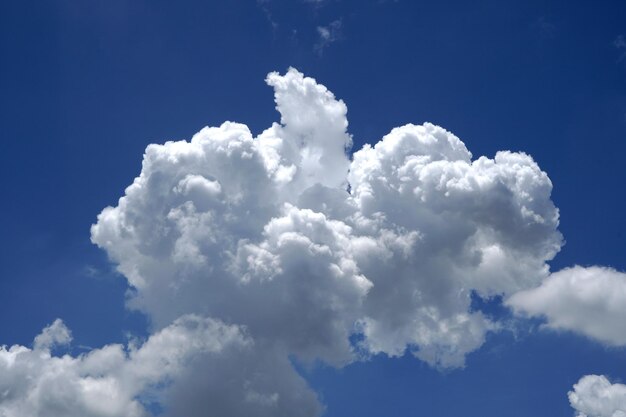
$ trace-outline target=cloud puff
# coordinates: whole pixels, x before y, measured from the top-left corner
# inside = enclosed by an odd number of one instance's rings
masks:
[[[19,415],[34,415],[43,400],[30,394],[51,375],[73,392],[48,394],[63,415],[107,415],[82,392],[95,381],[111,388],[92,388],[97,398],[119,397],[114,403],[119,414],[133,416],[147,412],[144,406],[152,397],[171,415],[200,416],[210,409],[220,416],[318,416],[324,408],[291,365],[291,360],[324,362],[338,367],[372,354],[402,355],[407,351],[436,368],[463,367],[466,355],[482,346],[486,334],[500,325],[471,307],[472,296],[510,295],[537,285],[549,275],[547,263],[559,250],[563,239],[557,229],[559,213],[550,199],[552,182],[528,154],[507,152],[474,159],[462,140],[435,124],[407,125],[394,129],[373,146],[366,145],[348,158],[352,140],[347,130],[347,106],[314,80],[291,68],[286,74],[270,73],[266,81],[274,89],[279,121],[254,138],[246,125],[229,122],[200,130],[191,140],[147,146],[140,173],[114,207],[104,208],[91,230],[91,240],[105,251],[132,288],[129,307],[146,313],[156,333],[140,348],[106,347],[83,356],[57,358],[40,352],[55,343],[67,343],[60,324],[44,332],[33,350],[13,346],[4,355],[23,355],[23,362],[36,364],[24,371],[24,389],[2,403]],[[89,358],[114,358],[104,363]]]
[[[353,200],[357,207],[356,223],[371,236],[380,235],[375,252],[363,257],[360,264],[364,273],[374,284],[366,299],[365,342],[373,351],[401,355],[405,346],[412,346],[417,355],[428,362],[445,366],[461,366],[464,355],[482,345],[485,332],[495,326],[479,313],[470,312],[470,292],[475,291],[483,297],[510,293],[539,282],[547,273],[545,261],[552,258],[560,246],[561,238],[557,231],[558,213],[549,198],[552,183],[528,155],[502,152],[493,159],[482,157],[472,162],[470,153],[458,138],[441,128],[426,123],[422,126],[409,125],[395,129],[374,147],[366,146],[355,154],[349,177]],[[384,254],[379,252],[389,246],[384,239],[389,233],[406,238],[401,251],[390,246]]]
[[[569,392],[568,395],[571,406],[577,411],[577,417],[626,417],[626,385],[616,383],[612,384],[605,376],[593,375],[588,375],[581,378],[574,386],[574,390]]]
[[[220,323],[189,316],[178,320],[154,335],[142,347],[110,345],[81,356],[51,356],[50,349],[55,343],[68,342],[69,329],[58,319],[35,338],[33,349],[18,345],[0,348],[0,415],[8,417],[29,415],[34,416],[144,416],[147,412],[136,398],[150,386],[163,382],[174,374],[191,353],[196,354],[202,351],[215,353],[223,350],[226,345],[246,345],[246,340],[236,327],[227,327]]]
[[[214,410],[217,414],[226,416],[249,415],[273,416],[290,414],[295,408],[294,403],[305,408],[295,415],[308,416],[318,414],[316,398],[287,362],[273,369],[260,362],[252,341],[240,327],[227,325],[216,320],[190,315],[175,320],[172,324],[155,333],[143,344],[109,345],[78,356],[53,356],[50,352],[51,345],[41,345],[40,340],[48,340],[52,331],[69,332],[60,319],[36,337],[33,349],[18,345],[0,348],[0,414],[4,417],[38,416],[61,417],[135,417],[151,415],[147,410],[170,398],[180,399],[170,402],[176,406],[168,409],[165,415],[199,415],[186,413],[185,406],[219,405]],[[201,394],[189,392],[189,380],[205,389]],[[288,404],[288,410],[281,409],[281,404]],[[230,401],[224,401],[222,396],[227,396]],[[271,360],[274,365],[281,361]]]
[[[36,350],[48,350],[55,346],[61,345],[65,345],[71,342],[72,339],[71,332],[60,319],[56,319],[52,324],[44,328],[40,334],[35,337],[33,344]]]
[[[586,267],[575,266],[554,273],[538,287],[516,293],[507,302],[516,312],[527,315],[545,317],[547,327],[559,330],[570,330],[612,346],[626,346],[626,274],[610,268],[600,267]]]

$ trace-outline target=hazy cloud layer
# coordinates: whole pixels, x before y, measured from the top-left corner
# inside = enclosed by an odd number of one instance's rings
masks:
[[[554,273],[538,287],[517,293],[508,300],[508,304],[519,313],[546,318],[546,327],[559,330],[569,330],[586,336],[612,346],[626,346],[626,274],[610,268],[574,266]]]
[[[279,121],[254,138],[246,125],[230,122],[201,130],[191,140],[148,145],[140,173],[114,207],[105,207],[91,231],[92,242],[103,248],[133,289],[129,307],[146,313],[156,332],[141,347],[112,345],[77,357],[53,357],[49,347],[70,341],[70,332],[58,321],[36,338],[33,350],[19,346],[2,350],[5,381],[19,381],[0,402],[5,416],[36,415],[42,405],[65,416],[145,415],[151,402],[165,408],[166,415],[205,416],[208,410],[223,417],[260,416],[318,417],[324,408],[291,365],[291,360],[323,362],[339,367],[372,354],[402,355],[407,351],[436,368],[464,367],[466,355],[482,346],[487,332],[499,329],[499,324],[471,308],[472,293],[485,298],[500,294],[518,309],[520,300],[535,299],[534,293],[513,294],[538,287],[549,275],[548,263],[560,249],[563,240],[557,229],[559,214],[550,198],[552,183],[531,157],[523,153],[498,152],[494,158],[474,157],[459,138],[442,128],[428,123],[395,128],[374,146],[366,145],[348,158],[352,140],[347,130],[347,106],[314,80],[291,68],[285,75],[270,73],[266,81],[274,89]],[[543,285],[562,279],[556,274]]]
[[[568,393],[571,406],[577,411],[576,417],[626,417],[626,385],[617,383],[613,384],[604,376],[592,375],[587,375],[580,379],[574,386],[574,390]]]

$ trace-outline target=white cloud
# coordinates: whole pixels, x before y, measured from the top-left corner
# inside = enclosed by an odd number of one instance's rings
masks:
[[[45,329],[35,340],[35,350],[19,345],[0,348],[0,416],[7,417],[38,416],[55,417],[136,417],[149,415],[147,406],[154,402],[160,403],[170,398],[180,399],[164,415],[198,415],[198,408],[216,404],[214,411],[223,416],[259,415],[266,416],[287,415],[293,411],[295,402],[304,409],[291,415],[311,416],[319,413],[317,399],[285,360],[273,360],[271,351],[261,355],[241,327],[226,325],[218,321],[188,314],[153,335],[144,344],[109,345],[80,356],[54,356],[36,342],[50,333],[50,328]],[[269,355],[271,366],[256,361]],[[62,322],[57,320],[55,325],[66,330]],[[195,407],[196,412],[187,412],[187,406]],[[198,385],[206,390],[197,391]]]
[[[474,290],[484,297],[509,293],[538,283],[547,273],[546,261],[552,258],[560,247],[561,237],[557,231],[558,213],[550,200],[551,182],[528,155],[500,152],[494,160],[483,157],[471,162],[471,154],[457,137],[437,126],[426,124],[422,126],[409,125],[395,129],[374,147],[366,146],[355,154],[349,178],[358,212],[355,223],[371,236],[391,232],[399,236],[414,232],[415,238],[401,249],[387,248],[388,259],[375,253],[388,246],[384,240],[371,247],[373,251],[358,259],[362,271],[374,284],[365,302],[365,344],[374,351],[400,354],[409,345],[419,358],[441,366],[462,366],[465,354],[481,346],[485,333],[495,326],[479,313],[470,313],[470,292]]]
[[[34,350],[18,345],[0,348],[0,414],[4,417],[33,416],[83,416],[143,416],[147,414],[138,397],[152,386],[175,375],[178,369],[190,356],[203,352],[219,352],[229,345],[245,345],[247,341],[236,327],[228,327],[218,322],[190,316],[176,321],[170,326],[153,335],[141,347],[109,345],[80,356],[52,356],[49,349],[54,342],[68,342],[69,332],[59,319],[35,338]]]
[[[626,38],[623,34],[619,34],[613,42],[613,46],[619,51],[619,54],[618,61],[623,62],[626,57]]]
[[[60,319],[56,319],[52,324],[43,329],[41,333],[34,339],[34,349],[39,350],[50,350],[52,347],[66,345],[71,342],[72,338],[70,331]]]
[[[574,386],[574,390],[569,392],[568,395],[571,406],[577,411],[577,417],[626,417],[626,385],[616,383],[612,384],[605,376],[593,375],[586,375],[579,380]]]
[[[266,82],[273,87],[281,120],[254,138],[246,125],[230,122],[201,130],[190,140],[147,146],[141,172],[115,206],[104,209],[91,229],[92,241],[104,249],[134,290],[128,305],[147,314],[157,332],[140,348],[107,347],[80,357],[46,358],[39,367],[55,369],[58,386],[81,387],[85,378],[95,378],[110,388],[93,388],[99,396],[120,395],[117,408],[122,415],[142,415],[142,399],[155,397],[171,415],[204,416],[209,409],[220,416],[318,416],[324,408],[291,365],[290,358],[342,366],[360,358],[359,353],[398,356],[408,351],[434,367],[463,367],[466,355],[482,346],[486,333],[500,326],[470,307],[472,292],[484,297],[510,294],[537,286],[548,274],[547,263],[561,247],[557,210],[550,199],[552,183],[528,154],[501,151],[493,158],[474,158],[459,137],[430,123],[397,127],[374,146],[366,145],[349,159],[346,152],[351,145],[345,104],[314,80],[291,68],[285,75],[269,73]],[[68,404],[53,395],[64,415],[101,415],[85,409],[82,391],[74,387]],[[29,384],[15,398],[15,407],[35,407],[29,392],[39,392]],[[110,351],[112,359],[87,372],[83,363]],[[56,328],[42,339],[41,346],[67,341]],[[25,362],[40,360],[35,352],[19,346]],[[180,317],[194,317],[195,326],[181,325]],[[363,335],[358,348],[349,343],[353,334]],[[46,378],[35,372],[30,380],[37,384]],[[165,380],[167,389],[156,389]],[[20,415],[37,415],[22,410]]]
[[[319,184],[332,188],[343,187],[347,184],[346,175],[350,165],[347,152],[352,145],[352,138],[347,132],[347,108],[344,102],[336,99],[332,93],[312,79],[292,69],[282,76],[275,72],[269,74],[266,79],[267,84],[274,88],[276,109],[281,115],[280,124],[275,123],[257,138],[255,149],[263,158],[264,167],[283,188],[283,199],[287,201],[312,185]]]
[[[325,26],[318,26],[317,28],[318,40],[315,46],[315,50],[320,54],[322,54],[324,49],[332,43],[338,41],[342,36],[342,21],[339,19],[332,22]]]
[[[137,291],[130,305],[147,313],[160,328],[182,314],[199,313],[246,325],[255,339],[274,344],[301,359],[320,359],[339,366],[355,359],[349,336],[358,331],[366,336],[361,347],[377,354],[402,355],[406,348],[434,366],[449,367],[463,366],[465,355],[482,345],[486,331],[498,327],[480,313],[470,311],[471,291],[487,297],[536,286],[548,273],[547,262],[559,251],[558,212],[550,200],[551,182],[527,154],[504,152],[474,160],[462,141],[447,131],[431,124],[397,127],[374,147],[366,146],[349,161],[345,151],[352,141],[347,131],[346,106],[321,85],[292,69],[286,75],[270,74],[266,80],[273,88],[281,120],[254,139],[245,125],[227,122],[218,128],[206,128],[187,141],[148,146],[141,173],[115,207],[104,209],[92,231],[92,240],[104,249]]]
[[[548,328],[573,331],[609,345],[618,346],[626,346],[626,274],[610,268],[593,266],[587,268],[576,266],[555,272],[538,287],[523,291],[513,295],[507,302],[518,314],[545,317]]]
[[[271,0],[257,0],[256,3],[259,8],[260,8],[268,22],[274,31],[278,30],[279,25],[276,20],[275,20],[272,12],[271,11],[269,5],[270,7]]]

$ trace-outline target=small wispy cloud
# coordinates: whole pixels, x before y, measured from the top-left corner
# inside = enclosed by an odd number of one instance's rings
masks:
[[[338,19],[325,26],[317,26],[318,40],[314,48],[317,53],[321,55],[326,47],[342,38],[342,23],[341,19]]]
[[[556,36],[557,30],[556,25],[544,16],[540,16],[533,24],[533,28],[543,37],[548,38],[552,38]]]
[[[258,0],[256,1],[257,5],[263,13],[274,31],[278,30],[278,24],[274,18],[272,13],[269,7],[270,0]]]
[[[328,5],[330,5],[328,4],[334,1],[332,0],[301,0],[301,3],[306,5],[310,8],[312,8],[316,11]]]
[[[621,34],[617,36],[617,37],[613,42],[614,47],[619,50],[619,54],[618,61],[624,61],[626,58],[626,37],[622,34]]]
[[[529,32],[535,40],[539,42],[539,44],[555,39],[557,37],[559,30],[556,24],[549,18],[545,16],[539,16],[530,21],[528,28]]]

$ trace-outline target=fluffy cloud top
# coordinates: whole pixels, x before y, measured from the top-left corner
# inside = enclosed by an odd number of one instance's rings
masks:
[[[604,376],[592,375],[587,375],[580,379],[578,383],[574,385],[574,390],[568,393],[571,406],[577,411],[577,417],[626,417],[626,385],[617,383],[613,384]]]
[[[72,339],[71,332],[60,319],[56,319],[52,324],[43,329],[39,335],[35,337],[33,344],[36,350],[49,350],[55,346],[68,344]]]
[[[598,267],[586,268],[578,266],[555,272],[538,287],[516,293],[508,300],[508,304],[520,313],[535,316],[546,317],[546,326],[553,329],[573,331],[613,346],[626,346],[626,274],[610,268]]]
[[[191,140],[148,145],[140,173],[115,206],[104,209],[91,229],[92,242],[104,249],[133,289],[129,306],[148,315],[156,333],[141,347],[110,346],[79,357],[52,357],[47,349],[54,344],[69,342],[69,334],[59,322],[39,335],[33,350],[18,346],[3,350],[4,365],[20,383],[0,403],[6,416],[36,415],[43,405],[61,415],[144,415],[149,401],[158,401],[170,415],[200,416],[210,410],[217,416],[318,416],[324,408],[291,366],[290,358],[342,366],[369,354],[403,355],[407,350],[436,368],[462,367],[467,354],[482,346],[486,333],[499,325],[471,307],[471,296],[509,295],[536,286],[549,275],[547,263],[559,250],[563,239],[558,231],[558,211],[550,199],[552,183],[528,154],[508,152],[475,159],[460,139],[443,128],[430,124],[397,127],[373,146],[367,145],[348,158],[351,142],[344,103],[314,80],[291,68],[284,76],[271,72],[266,81],[273,89],[281,120],[254,138],[246,125],[229,122],[200,130]]]

